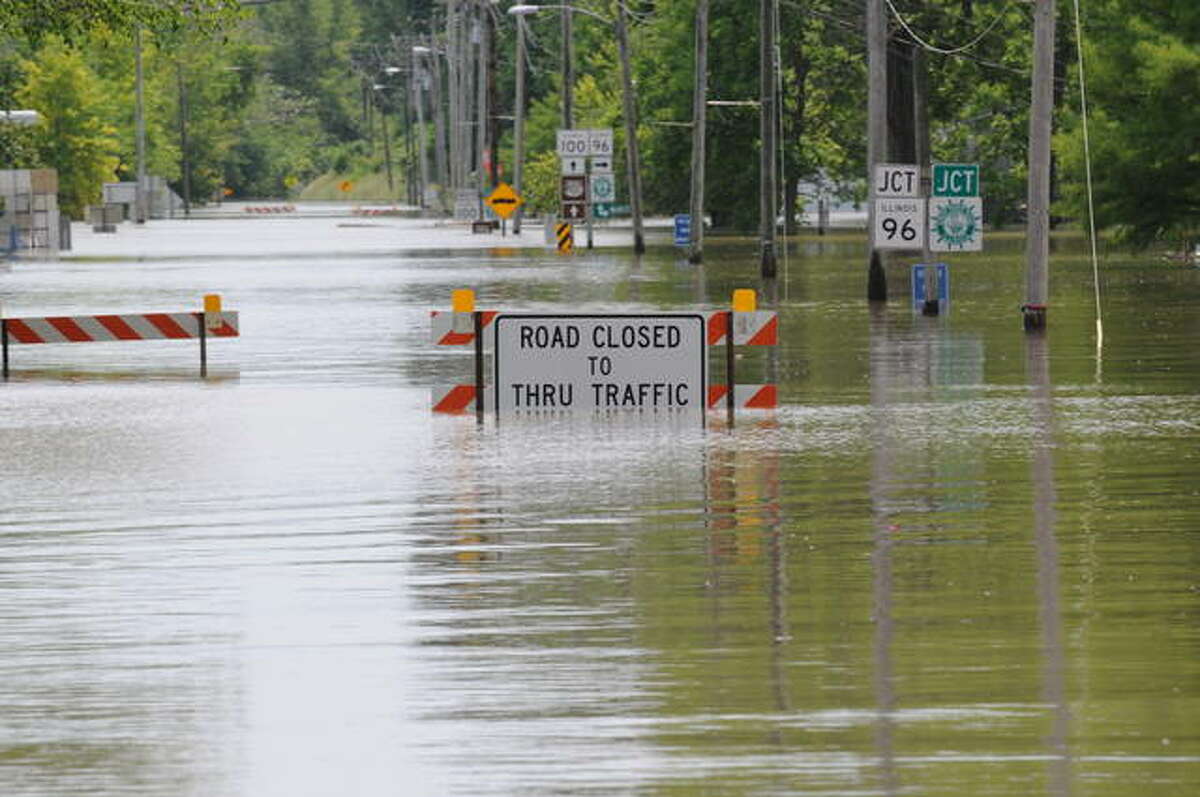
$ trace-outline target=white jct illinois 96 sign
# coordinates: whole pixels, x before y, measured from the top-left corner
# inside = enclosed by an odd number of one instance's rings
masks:
[[[497,412],[622,410],[703,412],[706,401],[706,322],[702,315],[501,315],[495,318],[494,394]]]

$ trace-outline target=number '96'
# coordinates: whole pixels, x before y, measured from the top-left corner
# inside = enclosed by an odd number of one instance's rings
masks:
[[[908,241],[916,240],[917,232],[910,219],[905,219],[901,225],[895,218],[884,218],[881,223],[881,228],[887,236],[888,240],[894,240],[898,235],[901,240]]]

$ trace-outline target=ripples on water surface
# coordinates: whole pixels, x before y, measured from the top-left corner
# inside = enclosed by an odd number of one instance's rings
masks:
[[[748,380],[778,378],[784,406],[727,428],[718,413],[707,427],[626,416],[598,421],[527,418],[477,428],[472,417],[431,417],[427,388],[467,377],[469,358],[428,345],[428,310],[447,307],[452,288],[476,286],[481,306],[546,312],[716,308],[754,279],[751,248],[714,246],[704,270],[681,265],[664,246],[637,263],[618,250],[560,259],[536,250],[414,250],[422,233],[398,226],[353,230],[322,220],[171,223],[142,257],[18,264],[0,276],[0,297],[9,316],[190,308],[212,290],[242,314],[242,339],[211,344],[212,379],[196,381],[194,347],[168,343],[13,348],[14,378],[0,389],[0,793],[6,795],[657,794],[1184,795],[1200,787],[1200,271],[1113,258],[1106,265],[1106,349],[1097,365],[1087,264],[1068,246],[1057,255],[1050,335],[1029,339],[1019,331],[1017,246],[962,260],[949,317],[919,319],[900,301],[872,313],[861,300],[860,243],[809,244],[788,263],[779,352],[746,351],[738,367]],[[892,268],[893,293],[904,287],[903,268]]]

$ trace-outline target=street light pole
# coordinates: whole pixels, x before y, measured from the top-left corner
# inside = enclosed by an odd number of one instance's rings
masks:
[[[775,240],[777,199],[776,194],[776,153],[775,8],[774,0],[761,0],[760,5],[760,256],[761,277],[775,278],[777,269],[776,263]]]
[[[390,141],[387,123],[387,111],[384,105],[385,98],[382,97],[382,92],[386,87],[381,84],[373,84],[374,94],[381,127],[381,132],[383,140],[386,172],[389,195],[389,200],[394,200],[394,180]]]
[[[187,125],[188,108],[187,91],[182,62],[181,60],[177,62],[177,76],[179,111],[180,141],[182,184],[184,214],[185,218],[190,217],[191,168],[190,164]]]
[[[644,233],[642,222],[640,172],[637,133],[637,123],[630,57],[626,29],[624,2],[618,2],[614,28],[617,40],[623,78],[623,112],[626,130],[626,151],[635,254],[645,253]]]
[[[431,47],[417,45],[412,48],[414,55],[426,57],[426,64],[429,81],[425,88],[430,89],[430,102],[434,119],[434,147],[436,175],[436,181],[442,192],[446,190],[449,178],[447,150],[449,139],[449,135],[445,106],[442,101],[441,69],[435,57],[436,53]],[[444,211],[444,205],[439,194],[438,211]]]
[[[708,18],[709,0],[697,0],[695,15],[695,52],[692,136],[690,216],[690,241],[689,262],[699,263],[703,260],[705,164],[706,160],[707,59]]]
[[[416,108],[419,145],[419,193],[416,204],[422,208],[426,208],[426,195],[429,179],[428,141],[424,113],[424,84],[426,77],[426,70],[419,66],[417,46],[411,49],[411,57],[413,66],[412,79],[414,86],[413,98]]]

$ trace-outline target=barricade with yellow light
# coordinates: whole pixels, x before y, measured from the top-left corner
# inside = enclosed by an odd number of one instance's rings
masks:
[[[222,311],[221,296],[214,294],[204,296],[203,310],[168,313],[147,313],[9,318],[0,313],[0,348],[2,352],[2,376],[7,380],[10,372],[10,347],[15,345],[128,341],[163,339],[198,339],[200,346],[200,376],[207,376],[207,342],[210,337],[239,337],[238,316],[237,311]]]
[[[525,410],[579,411],[621,409],[671,411],[725,408],[731,420],[736,410],[776,408],[778,402],[776,384],[737,384],[735,346],[775,346],[778,342],[778,313],[758,310],[754,290],[735,290],[731,310],[642,314],[520,313],[475,309],[474,294],[469,290],[454,291],[451,311],[431,311],[432,342],[439,346],[474,346],[474,381],[433,389],[433,411],[444,413],[474,412],[481,418],[486,407],[501,413]],[[709,381],[708,349],[719,346],[724,350],[725,384],[714,384]],[[491,386],[484,384],[484,346],[492,350],[493,377]]]

